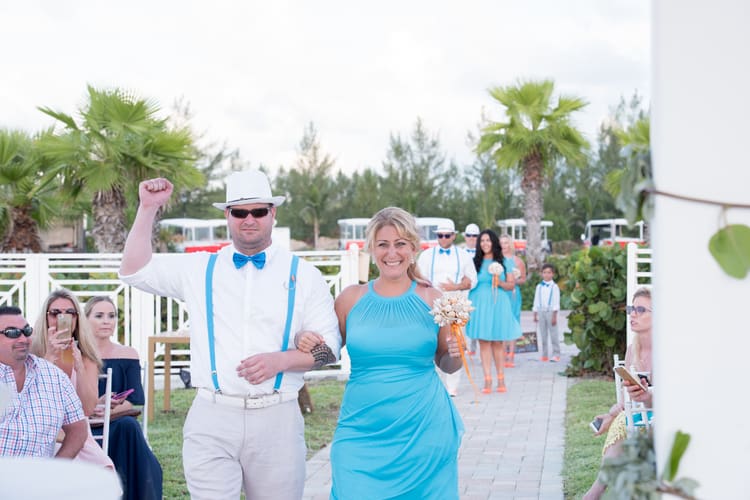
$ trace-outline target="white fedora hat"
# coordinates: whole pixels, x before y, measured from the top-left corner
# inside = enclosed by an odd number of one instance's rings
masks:
[[[445,221],[440,223],[436,229],[436,233],[456,233],[454,222],[450,219],[446,219]]]
[[[213,206],[222,210],[232,206],[238,205],[260,203],[267,203],[277,207],[285,201],[285,196],[272,196],[270,184],[266,175],[257,169],[233,173],[226,178],[226,203],[214,203]]]

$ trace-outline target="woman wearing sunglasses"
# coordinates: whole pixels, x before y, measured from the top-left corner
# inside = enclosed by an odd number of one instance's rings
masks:
[[[631,306],[627,306],[626,311],[632,330],[635,334],[633,341],[627,348],[625,359],[625,365],[629,370],[632,366],[638,372],[647,372],[652,376],[652,315],[651,292],[646,288],[640,288],[634,294]],[[600,419],[601,425],[595,435],[607,434],[603,450],[603,459],[619,455],[621,451],[622,441],[627,437],[624,407],[622,403],[615,403],[607,413],[595,416],[595,421]],[[646,408],[652,408],[653,399],[651,390],[644,390],[641,386],[633,384],[623,378],[623,384],[629,395],[630,400],[643,403]],[[585,500],[592,500],[601,498],[606,489],[606,485],[597,478],[583,498]]]
[[[69,376],[82,403],[84,414],[88,417],[94,413],[98,400],[98,375],[102,365],[87,321],[83,315],[83,311],[77,299],[68,289],[58,289],[49,294],[43,303],[40,316],[35,324],[31,349],[32,353],[56,365]],[[114,470],[114,465],[107,455],[93,438],[89,428],[89,435],[86,442],[76,458],[88,462],[94,463]],[[69,328],[58,328],[61,320],[70,321]]]

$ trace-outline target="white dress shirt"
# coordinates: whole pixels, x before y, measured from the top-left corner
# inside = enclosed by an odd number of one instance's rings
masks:
[[[225,394],[242,396],[273,393],[274,377],[258,385],[253,385],[237,375],[236,369],[242,360],[255,354],[281,351],[287,312],[288,285],[292,253],[274,244],[266,249],[266,262],[263,269],[257,269],[251,262],[237,270],[232,259],[235,249],[233,245],[222,248],[218,253],[213,276],[213,298],[216,366],[220,390]],[[178,298],[186,302],[189,315],[191,344],[191,378],[196,387],[214,390],[211,375],[206,316],[206,267],[210,254],[201,252],[185,254],[155,254],[146,266],[134,274],[119,277],[126,283],[153,294]],[[300,258],[296,278],[296,291],[293,319],[289,337],[288,350],[294,349],[294,335],[301,330],[309,330],[321,334],[337,358],[342,344],[330,289],[317,267]],[[303,372],[285,372],[280,392],[297,392],[303,385]]]
[[[443,248],[437,246],[423,251],[418,258],[417,266],[424,277],[429,280],[434,286],[442,291],[441,284],[449,280],[455,283],[460,283],[464,277],[468,277],[471,282],[470,288],[474,288],[477,283],[477,273],[473,262],[473,258],[464,250],[453,245],[447,249],[448,253],[439,251]]]
[[[560,292],[559,288],[554,281],[543,281],[538,284],[535,290],[535,295],[532,310],[537,312],[542,311],[560,311]]]

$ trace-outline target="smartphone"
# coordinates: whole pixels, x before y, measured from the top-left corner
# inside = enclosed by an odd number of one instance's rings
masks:
[[[135,391],[132,388],[125,391],[114,394],[110,397],[114,400],[117,400],[124,399],[132,393]]]
[[[67,330],[56,338],[60,339],[70,339],[72,335],[71,329],[72,325],[72,316],[73,315],[69,314],[62,313],[57,315],[57,325],[56,330],[59,332],[63,330]]]
[[[652,385],[646,373],[636,373],[639,378],[642,384],[644,384],[649,387],[653,386]]]
[[[600,429],[603,422],[604,421],[600,418],[596,418],[589,424],[593,431],[598,433]]]

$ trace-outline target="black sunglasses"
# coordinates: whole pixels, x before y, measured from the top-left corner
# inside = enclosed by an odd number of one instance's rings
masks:
[[[22,334],[26,337],[30,337],[33,332],[33,328],[29,325],[24,326],[26,327],[21,328],[9,327],[4,330],[0,331],[0,333],[4,334],[7,338],[12,339],[19,338]]]
[[[239,208],[229,208],[229,212],[233,217],[241,219],[245,219],[249,215],[256,219],[265,217],[270,213],[270,208],[241,209]]]
[[[67,309],[63,310],[57,309],[50,309],[47,314],[51,316],[56,316],[60,314],[69,314],[73,316],[77,316],[77,310],[72,308]]]
[[[450,238],[454,235],[452,234],[437,234],[437,237],[441,239],[446,238]]]

